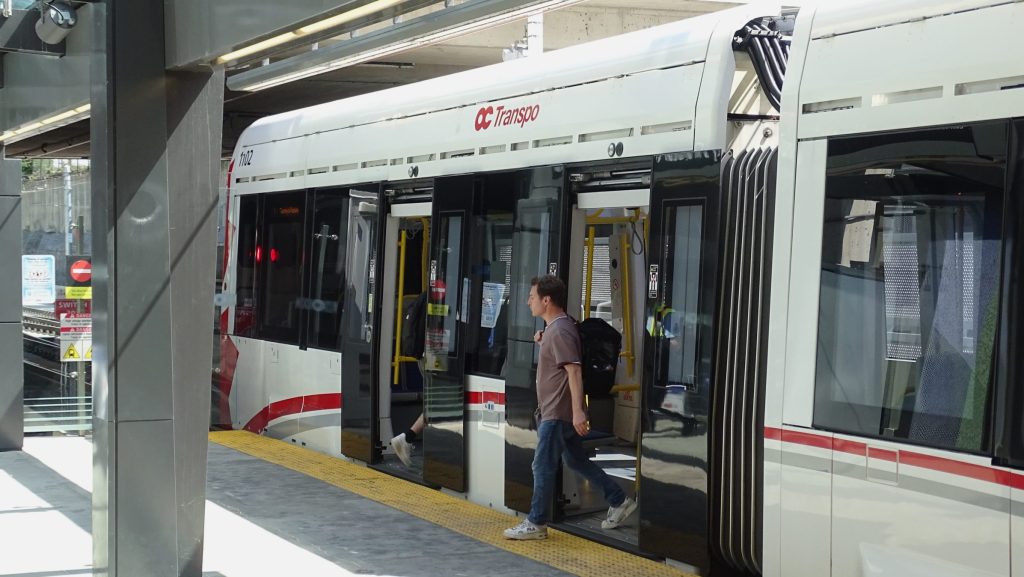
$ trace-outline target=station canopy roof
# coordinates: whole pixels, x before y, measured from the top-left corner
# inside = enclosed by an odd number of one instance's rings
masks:
[[[229,157],[238,137],[249,124],[261,117],[497,63],[523,53],[526,39],[526,17],[459,34],[435,43],[383,51],[386,55],[252,91],[237,88],[241,79],[260,74],[262,68],[285,71],[280,76],[287,79],[289,71],[311,67],[304,62],[332,51],[338,52],[375,38],[392,37],[392,42],[400,42],[403,29],[413,29],[410,23],[437,18],[443,10],[457,9],[460,3],[429,0],[380,0],[398,5],[405,3],[416,10],[395,15],[393,10],[384,20],[356,22],[357,29],[338,28],[339,35],[315,37],[315,42],[292,42],[225,61],[226,77],[222,154]],[[565,6],[544,13],[543,46],[548,51],[721,10],[750,1],[669,0],[569,0]],[[89,120],[85,119],[8,145],[5,152],[8,158],[86,158],[89,154]]]

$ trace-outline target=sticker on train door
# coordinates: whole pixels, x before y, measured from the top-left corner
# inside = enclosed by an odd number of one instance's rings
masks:
[[[653,263],[649,268],[648,296],[652,299],[656,299],[658,295],[659,273],[659,265]]]
[[[548,274],[552,276],[557,276],[558,272],[558,264],[555,262],[550,262],[548,268]]]

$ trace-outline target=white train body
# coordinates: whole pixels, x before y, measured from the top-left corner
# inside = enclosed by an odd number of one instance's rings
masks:
[[[920,409],[937,366],[928,348],[925,321],[946,322],[940,307],[913,320],[921,328],[896,334],[890,297],[885,337],[919,343],[916,359],[897,366],[891,353],[849,353],[850,336],[821,336],[822,322],[849,323],[850,331],[872,331],[867,284],[872,267],[895,271],[893,218],[908,222],[921,212],[892,212],[889,200],[834,200],[829,178],[845,178],[840,147],[917,131],[967,130],[995,122],[1007,126],[1006,151],[1014,153],[1013,119],[1024,117],[1024,72],[1019,32],[1024,26],[1024,3],[989,0],[863,0],[803,7],[796,17],[780,111],[774,111],[759,88],[751,61],[732,47],[734,33],[755,17],[779,15],[776,10],[747,6],[559,51],[262,119],[243,133],[233,158],[222,326],[222,424],[264,433],[335,455],[346,454],[342,417],[351,400],[342,397],[343,357],[339,347],[317,347],[304,320],[293,338],[267,338],[251,328],[238,286],[241,203],[247,196],[299,191],[385,190],[461,175],[485,175],[530,169],[719,151],[778,150],[770,256],[770,303],[765,310],[763,414],[755,418],[762,471],[756,527],[750,526],[760,559],[747,559],[747,567],[771,576],[964,575],[1024,575],[1016,561],[1024,552],[1021,491],[1024,479],[1000,444],[1002,389],[993,385],[983,402],[985,439],[966,449],[945,447],[904,424],[874,435],[829,425],[828,415],[846,415],[827,390],[843,390],[857,372],[842,362],[822,377],[828,351],[862,355],[865,367],[877,360],[888,383],[905,373],[916,375],[901,408],[888,404],[893,424]],[[506,399],[513,391],[501,374],[464,376],[465,496],[475,502],[507,511],[507,450],[525,431],[506,422]],[[369,250],[358,263],[350,252],[384,234],[383,248],[398,246],[399,221],[431,216],[430,198],[403,204],[393,195],[387,225],[368,236],[350,229],[348,269],[380,272],[384,287],[371,283],[352,302],[395,302],[396,263]],[[378,381],[391,372],[396,308],[391,304],[369,314],[381,316],[365,336],[378,351],[373,364]],[[878,223],[878,234],[847,227],[842,248],[833,247],[822,224],[827,202],[842,206],[844,223],[860,216]],[[980,318],[986,302],[983,265],[971,261],[958,288]],[[653,211],[648,191],[594,191],[587,202]],[[646,253],[630,266],[638,281],[634,308],[659,290],[656,266],[648,280]],[[957,346],[973,370],[987,333],[978,329]],[[373,415],[377,457],[392,433],[389,412],[383,408]],[[988,229],[970,229],[942,246],[976,247]],[[913,197],[938,224],[948,208],[933,199]],[[661,410],[683,414],[688,397],[665,398]],[[578,260],[569,260],[570,287],[579,287]],[[377,209],[351,201],[348,223],[359,206],[369,220]],[[869,167],[865,178],[903,174]],[[709,558],[728,556],[729,544],[717,544]],[[645,458],[639,467],[656,476],[657,462]],[[676,558],[703,570],[714,562]],[[370,389],[382,407],[391,393]],[[884,248],[856,248],[859,237]],[[583,238],[583,224],[573,224],[572,238]],[[581,199],[573,214],[591,216]],[[644,320],[636,317],[634,335],[645,332]],[[838,250],[838,265],[821,265]],[[1020,159],[1004,158],[1008,173]],[[711,521],[710,541],[722,522]]]

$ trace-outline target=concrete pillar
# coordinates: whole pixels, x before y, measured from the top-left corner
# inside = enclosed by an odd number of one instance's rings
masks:
[[[93,310],[94,456],[93,527],[95,576],[201,576],[212,340],[216,218],[223,97],[223,70],[165,71],[164,2],[160,0],[109,1],[96,3],[92,73]]]
[[[24,432],[23,417],[23,352],[21,322],[21,255],[22,251],[21,208],[21,162],[16,160],[5,160],[0,153],[0,270],[8,272],[0,275],[0,451],[22,449]]]

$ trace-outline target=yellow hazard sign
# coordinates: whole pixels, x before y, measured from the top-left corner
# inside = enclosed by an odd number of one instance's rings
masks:
[[[85,355],[85,359],[87,360],[91,360],[92,358],[92,346],[90,346],[87,351]]]
[[[67,286],[65,289],[65,299],[92,299],[92,286]]]
[[[430,303],[428,303],[427,312],[428,316],[448,316],[449,309],[449,305],[441,305]]]
[[[61,360],[80,360],[81,358],[73,343],[68,345],[67,349],[63,355]]]

